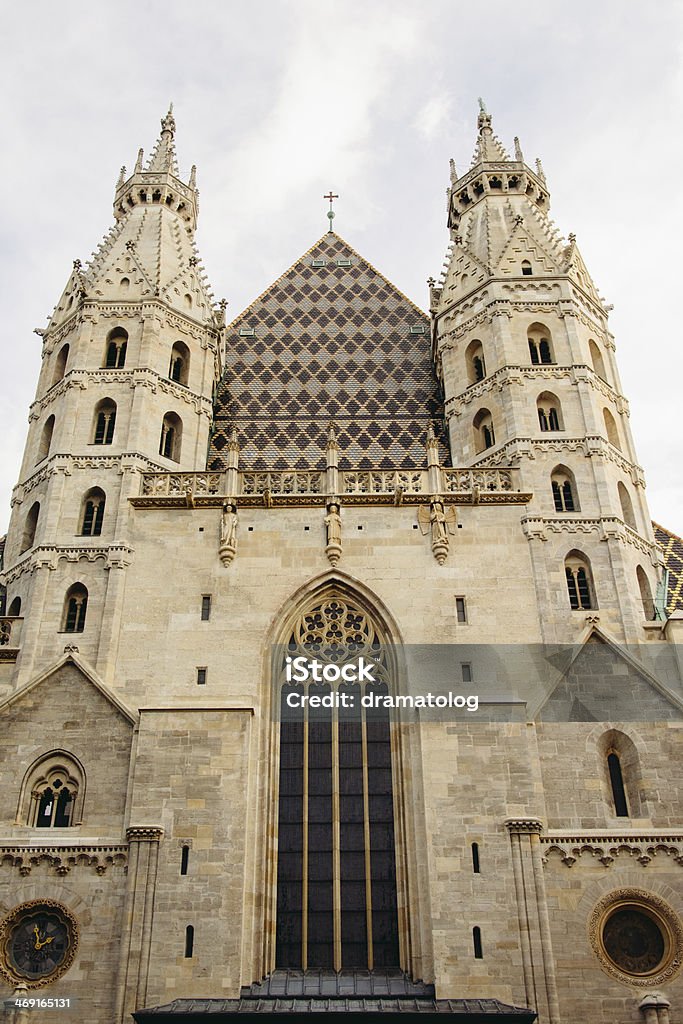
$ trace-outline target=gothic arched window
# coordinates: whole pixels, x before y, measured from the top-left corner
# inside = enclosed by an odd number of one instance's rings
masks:
[[[571,551],[565,559],[565,572],[568,594],[572,610],[589,610],[597,607],[594,596],[593,581],[589,561],[581,552]]]
[[[281,709],[278,826],[276,967],[287,970],[399,968],[398,914],[390,727],[388,710],[360,708],[360,696],[389,694],[390,674],[388,652],[372,619],[358,606],[334,591],[298,619],[285,646],[291,657],[304,656],[340,666],[361,656],[373,663],[376,682],[284,682],[280,690]],[[289,706],[292,693],[296,704],[302,696],[325,695],[350,694],[355,702],[353,710]]]
[[[182,422],[179,416],[172,412],[167,412],[163,419],[159,449],[159,454],[173,461],[180,462],[180,456],[182,436]]]
[[[61,750],[55,750],[39,758],[29,769],[24,778],[20,797],[17,823],[37,828],[68,827],[81,823],[85,789],[85,775],[82,765],[73,755]]]
[[[52,383],[53,386],[61,380],[62,380],[65,375],[69,352],[69,343],[63,345],[58,354],[56,359]]]
[[[617,425],[613,416],[609,410],[606,407],[603,411],[603,419],[608,440],[613,446],[619,450],[621,450],[621,445]]]
[[[579,507],[577,499],[575,480],[573,475],[567,467],[563,466],[557,466],[553,471],[551,477],[551,482],[555,511],[560,512],[570,512],[577,511]]]
[[[107,398],[102,400],[96,405],[93,435],[93,443],[99,445],[112,444],[116,418],[116,403],[112,400]]]
[[[169,369],[169,377],[178,383],[187,386],[189,377],[190,355],[188,347],[182,341],[178,341],[173,346],[171,354]]]
[[[559,399],[553,394],[549,392],[544,392],[537,398],[537,412],[541,431],[558,431],[563,429],[561,417],[561,412]]]
[[[653,621],[656,617],[656,612],[655,605],[653,600],[652,591],[648,577],[642,566],[638,565],[636,569],[636,574],[644,616],[647,621]]]
[[[607,376],[604,361],[601,353],[596,343],[593,339],[589,339],[589,348],[592,365],[595,372],[601,379],[607,381]]]
[[[105,356],[105,368],[112,369],[124,367],[126,358],[128,335],[123,328],[117,327],[108,334]]]
[[[495,445],[495,437],[493,421],[490,411],[487,409],[480,409],[474,418],[473,425],[476,451],[479,453]]]
[[[538,323],[534,323],[528,328],[527,335],[530,357],[533,365],[550,364],[555,363],[552,347],[552,341],[550,332],[545,325]]]
[[[29,511],[26,518],[22,539],[21,552],[22,553],[30,549],[34,545],[40,510],[40,506],[39,502],[34,502]]]
[[[66,594],[63,614],[62,631],[68,633],[83,632],[85,625],[88,597],[87,587],[80,583],[76,583],[69,588]]]
[[[106,500],[104,491],[97,487],[90,489],[84,497],[82,506],[80,530],[81,535],[86,536],[97,536],[101,535]]]
[[[55,423],[55,416],[50,414],[44,425],[37,453],[36,464],[46,458],[50,451]]]
[[[608,807],[611,814],[620,817],[638,817],[644,812],[641,806],[641,790],[642,776],[638,751],[632,739],[620,730],[611,730],[600,737],[598,745],[598,751],[603,763],[603,773]]]
[[[632,501],[629,493],[625,485],[619,480],[617,487],[619,499],[621,507],[623,520],[632,530],[637,530],[637,525]]]
[[[484,357],[483,347],[480,341],[475,339],[468,345],[465,356],[469,383],[473,384],[485,378],[486,374],[486,369]]]

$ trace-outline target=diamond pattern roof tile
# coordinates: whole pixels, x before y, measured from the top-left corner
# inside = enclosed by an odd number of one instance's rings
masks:
[[[227,328],[227,362],[214,407],[214,427],[207,467],[217,472],[225,468],[225,447],[234,425],[240,442],[240,467],[244,469],[273,469],[295,464],[303,468],[324,469],[328,423],[334,419],[340,448],[340,469],[350,469],[398,465],[408,468],[422,468],[426,465],[425,442],[428,424],[432,423],[440,442],[442,463],[450,464],[443,414],[443,402],[432,365],[429,338],[429,318],[334,232],[327,233]],[[425,325],[425,335],[410,335],[410,326]],[[255,336],[239,336],[243,327],[255,328]],[[352,261],[349,267],[337,266],[338,258]],[[312,267],[312,260],[325,260],[324,267]]]

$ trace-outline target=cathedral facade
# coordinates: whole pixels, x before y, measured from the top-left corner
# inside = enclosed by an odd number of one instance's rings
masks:
[[[139,1022],[230,1019],[245,1013],[440,1013],[455,1019],[580,1024],[665,1024],[683,1015],[683,766],[683,542],[650,520],[606,312],[573,236],[562,239],[550,219],[544,170],[505,150],[482,108],[472,166],[462,175],[451,164],[445,270],[429,284],[429,314],[418,308],[331,228],[231,324],[210,291],[194,240],[198,212],[195,173],[180,177],[170,110],[152,154],[116,182],[113,225],[87,266],[77,261],[42,338],[42,365],[1,565],[0,686],[3,804],[0,832],[0,982],[10,1021]]]

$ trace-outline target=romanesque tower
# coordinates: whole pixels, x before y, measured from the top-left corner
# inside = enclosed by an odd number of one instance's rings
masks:
[[[114,223],[86,267],[76,259],[70,278],[42,336],[42,364],[19,482],[16,488],[4,559],[9,616],[25,617],[19,669],[21,679],[29,678],[34,661],[53,660],[71,642],[107,677],[119,626],[123,576],[132,556],[128,526],[128,497],[139,491],[139,475],[143,470],[191,471],[204,468],[210,433],[213,390],[220,373],[221,310],[214,309],[194,240],[198,207],[194,166],[186,183],[181,179],[174,147],[175,124],[171,108],[161,123],[161,134],[146,164],[140,149],[132,176],[122,167],[114,195]]]
[[[600,297],[581,256],[574,235],[562,241],[549,216],[549,193],[540,160],[534,170],[526,164],[517,138],[512,160],[492,130],[491,117],[481,104],[473,165],[459,176],[452,161],[447,218],[451,239],[441,281],[431,282],[434,357],[444,390],[453,465],[518,467],[520,487],[533,494],[522,523],[529,542],[545,641],[577,640],[583,620],[594,621],[620,641],[642,642],[644,622],[654,619],[660,567],[645,497],[643,473],[637,462],[629,424],[628,404],[622,393],[608,323],[608,308]],[[567,596],[574,615],[567,617]]]

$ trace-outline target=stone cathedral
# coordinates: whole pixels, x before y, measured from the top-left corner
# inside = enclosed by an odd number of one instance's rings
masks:
[[[446,1019],[554,1024],[663,1024],[683,1021],[683,542],[651,521],[604,306],[572,234],[562,239],[549,216],[550,194],[542,166],[503,148],[482,105],[472,165],[461,175],[451,163],[444,271],[429,283],[429,314],[416,306],[331,228],[231,323],[214,300],[195,244],[198,209],[195,169],[181,177],[170,110],[154,149],[116,182],[113,224],[88,264],[77,261],[42,337],[42,364],[7,536],[0,543],[0,730],[3,800],[0,829],[0,987],[7,1020],[107,1024],[231,1020],[243,1014],[442,1014]]]

